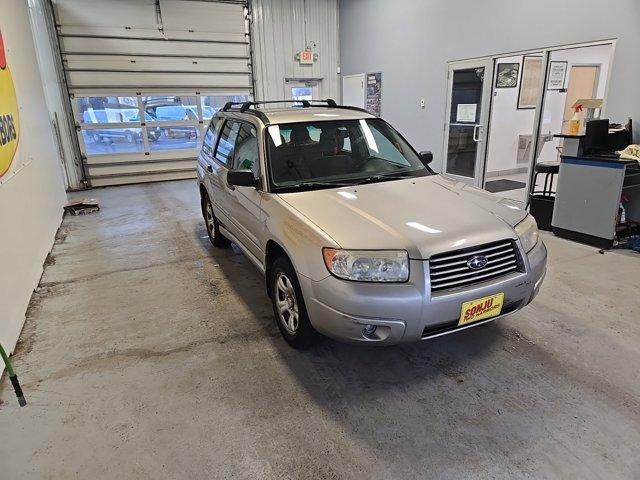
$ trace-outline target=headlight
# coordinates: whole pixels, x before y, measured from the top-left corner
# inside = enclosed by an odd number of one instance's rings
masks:
[[[537,224],[533,216],[527,214],[527,217],[517,225],[515,226],[515,230],[519,238],[524,249],[527,253],[535,246],[538,240],[539,234]]]
[[[382,250],[378,251],[364,250],[346,250],[330,248],[323,248],[323,255],[325,264],[330,273],[337,277],[348,280],[367,282],[406,282],[409,277],[409,263],[407,251],[401,250]]]

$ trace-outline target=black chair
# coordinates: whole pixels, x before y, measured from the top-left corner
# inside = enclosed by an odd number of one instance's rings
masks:
[[[535,218],[539,228],[542,230],[551,231],[552,227],[551,223],[552,219],[555,200],[554,179],[555,175],[559,173],[559,163],[543,162],[535,164],[532,191],[530,195],[530,213]],[[537,178],[540,174],[545,175],[544,182],[543,190],[535,190],[537,183]]]

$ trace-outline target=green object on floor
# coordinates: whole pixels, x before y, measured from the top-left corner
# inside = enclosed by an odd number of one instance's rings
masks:
[[[6,369],[18,400],[19,405],[22,407],[26,406],[26,400],[23,393],[17,377],[11,363],[9,358],[1,344],[0,345],[0,355],[2,358],[6,367]]]

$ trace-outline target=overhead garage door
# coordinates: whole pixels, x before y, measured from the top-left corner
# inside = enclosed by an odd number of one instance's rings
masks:
[[[229,100],[242,101],[253,95],[246,2],[231,2],[175,0],[54,0],[56,23],[64,68],[87,179],[90,186],[100,186],[195,177],[195,157],[206,125],[216,110]]]

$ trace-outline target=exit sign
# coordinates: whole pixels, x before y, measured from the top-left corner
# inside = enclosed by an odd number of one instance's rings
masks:
[[[301,51],[298,55],[299,55],[299,60],[300,64],[313,64],[314,60],[314,54],[312,51],[306,50],[305,51]]]

